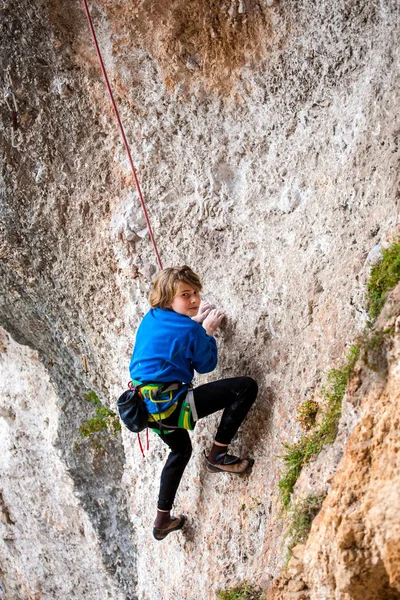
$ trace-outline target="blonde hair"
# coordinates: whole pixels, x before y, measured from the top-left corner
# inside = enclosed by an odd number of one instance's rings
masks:
[[[200,291],[202,287],[199,276],[189,267],[186,265],[163,269],[157,275],[153,282],[149,300],[150,304],[152,308],[167,308],[171,303],[175,296],[179,281],[180,282],[184,282],[195,289]]]

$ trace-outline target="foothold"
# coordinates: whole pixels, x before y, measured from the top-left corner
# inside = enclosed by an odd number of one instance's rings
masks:
[[[59,92],[61,96],[65,97],[69,97],[73,95],[73,91],[69,85],[65,82],[61,82],[59,86]]]
[[[85,355],[82,355],[82,361],[83,367],[85,374],[89,374],[87,373],[89,372],[87,359]]]

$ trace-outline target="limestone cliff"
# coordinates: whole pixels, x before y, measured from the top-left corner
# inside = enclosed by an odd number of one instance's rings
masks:
[[[260,384],[259,400],[233,444],[234,451],[250,453],[257,459],[251,477],[236,480],[205,475],[201,466],[202,449],[211,443],[216,417],[199,424],[193,436],[195,450],[177,498],[177,509],[189,515],[188,529],[158,545],[150,536],[164,447],[155,437],[144,461],[134,438],[125,431],[99,449],[80,437],[79,427],[94,413],[84,395],[93,390],[111,410],[129,378],[127,367],[137,325],[147,308],[147,296],[156,265],[128,165],[100,74],[82,5],[51,0],[5,0],[1,6],[2,97],[1,102],[2,152],[0,266],[0,323],[3,328],[1,407],[2,528],[0,594],[10,600],[93,597],[158,600],[215,598],[216,590],[245,579],[269,585],[278,575],[285,561],[285,541],[277,490],[283,442],[299,436],[295,406],[324,384],[324,375],[366,325],[365,284],[371,264],[399,226],[399,6],[395,0],[326,2],[224,0],[162,3],[100,0],[90,6],[165,267],[186,262],[203,276],[206,297],[226,311],[228,321],[218,337],[220,363],[212,378],[243,374],[254,376]],[[393,542],[378,535],[373,543],[391,585],[398,585],[381,550]],[[325,570],[344,568],[343,551],[331,550],[321,557]],[[370,501],[366,532],[380,518],[378,498],[365,488]],[[326,599],[352,593],[351,581],[335,592],[331,582],[325,586]],[[310,546],[310,579],[317,563]],[[378,434],[379,422],[373,420],[370,439]]]
[[[400,598],[400,480],[399,448],[400,358],[400,284],[390,296],[374,328],[364,342],[361,359],[358,363],[347,391],[346,402],[355,415],[356,424],[344,448],[344,454],[333,477],[319,478],[319,483],[329,492],[318,515],[315,519],[306,544],[295,547],[293,556],[279,582],[269,590],[268,598],[278,600],[321,600],[335,598],[346,600],[388,600]]]

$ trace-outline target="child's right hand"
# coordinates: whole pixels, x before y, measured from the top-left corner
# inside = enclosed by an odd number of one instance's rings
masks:
[[[214,335],[216,329],[220,326],[222,321],[225,316],[223,312],[217,309],[212,309],[208,315],[205,319],[202,324],[206,331],[208,335]]]
[[[202,324],[205,319],[211,311],[212,310],[212,306],[206,301],[201,301],[200,305],[199,310],[196,316],[192,317],[192,320],[194,320],[200,324]]]

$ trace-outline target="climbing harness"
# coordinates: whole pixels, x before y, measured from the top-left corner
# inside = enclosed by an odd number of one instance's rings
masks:
[[[182,389],[183,385],[177,382],[172,384],[168,383],[167,384],[153,383],[140,384],[138,381],[133,383],[140,385],[142,397],[149,400],[156,405],[160,404],[171,403],[174,399],[174,392]],[[158,418],[164,419],[171,415],[177,405],[177,401],[161,413],[158,406],[157,407],[158,412],[156,413]],[[149,420],[155,420],[150,413]]]
[[[152,382],[143,383],[132,381],[128,383],[129,390],[118,399],[117,404],[121,419],[130,431],[137,433],[139,446],[143,457],[144,453],[140,436],[140,432],[146,428],[146,440],[147,450],[149,450],[148,427],[162,437],[171,433],[178,429],[194,430],[198,417],[194,401],[193,390],[186,384],[177,382],[161,384]],[[145,403],[146,399],[157,406],[157,412],[149,413]],[[180,410],[174,425],[165,422],[176,410]],[[174,402],[164,410],[160,410],[158,405]],[[180,399],[181,394],[185,394],[184,400]]]
[[[146,449],[149,450],[148,427],[162,435],[172,432],[176,427],[165,426],[162,421],[172,415],[178,406],[178,399],[175,400],[174,392],[181,391],[188,386],[180,383],[165,384],[146,382],[148,383],[142,383],[135,381],[128,382],[128,390],[123,393],[117,400],[118,411],[121,419],[125,426],[133,433],[137,433],[139,446],[143,457],[144,453],[142,442],[140,436],[140,432],[146,429]],[[149,413],[145,401],[146,398],[156,405],[168,403],[173,401],[173,404],[164,411],[159,411],[154,414]],[[152,423],[158,426],[159,429],[152,428]]]
[[[177,426],[171,425],[163,422],[177,410],[180,403],[179,397],[190,387],[186,384],[178,383],[167,384],[151,383],[141,386],[141,392],[143,397],[156,405],[157,409],[157,413],[149,413],[148,417],[149,427],[162,436],[170,433],[179,428],[191,430],[195,427],[191,418],[191,408],[185,397],[180,407]],[[174,401],[172,405],[168,406],[165,410],[161,411],[158,405],[172,402]],[[193,394],[190,388],[186,395]],[[157,425],[157,429],[151,426],[152,423]]]
[[[92,36],[101,68],[107,89],[113,108],[123,141],[128,157],[136,188],[138,193],[141,205],[146,222],[147,227],[160,270],[163,268],[161,259],[157,247],[148,214],[134,166],[129,145],[127,141],[126,137],[117,106],[115,102],[104,63],[98,43],[90,13],[87,2],[87,0],[83,0],[84,6]]]

